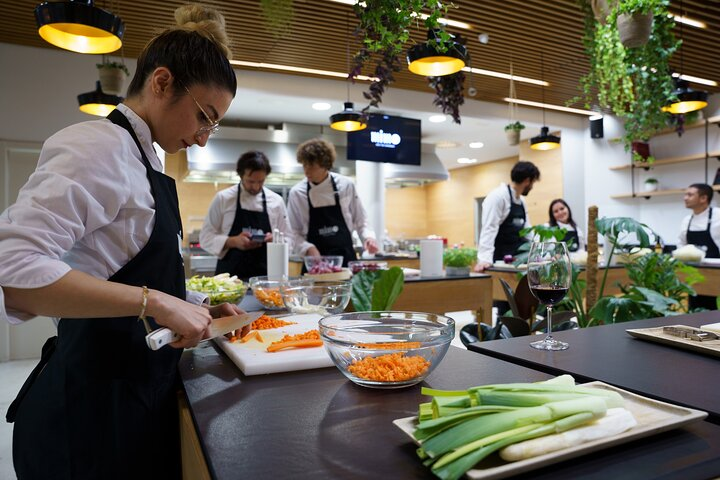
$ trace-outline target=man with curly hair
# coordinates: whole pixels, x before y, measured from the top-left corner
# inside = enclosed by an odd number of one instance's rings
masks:
[[[363,242],[364,249],[372,254],[378,251],[374,233],[368,226],[366,213],[359,198],[354,183],[347,177],[330,171],[334,165],[336,154],[334,146],[325,140],[317,138],[302,143],[297,150],[297,161],[302,164],[306,179],[295,185],[290,191],[288,201],[288,217],[295,237],[294,242],[296,253],[309,256],[330,255],[340,255],[344,257],[343,265],[347,266],[348,262],[356,259],[352,238],[353,229],[357,232]]]

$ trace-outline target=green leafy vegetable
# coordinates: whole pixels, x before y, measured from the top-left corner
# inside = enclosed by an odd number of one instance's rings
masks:
[[[402,269],[398,267],[391,267],[390,269],[374,271],[364,270],[358,272],[353,275],[352,284],[351,298],[355,311],[379,311],[390,310],[396,299],[402,291],[404,282],[404,275]]]

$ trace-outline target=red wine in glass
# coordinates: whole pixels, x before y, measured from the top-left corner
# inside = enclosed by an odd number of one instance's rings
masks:
[[[555,305],[563,299],[570,288],[554,286],[537,286],[535,287],[531,287],[531,291],[536,298],[544,305]]]

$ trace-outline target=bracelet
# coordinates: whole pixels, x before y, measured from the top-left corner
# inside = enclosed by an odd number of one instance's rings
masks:
[[[145,320],[145,315],[148,301],[149,291],[148,287],[143,285],[142,298],[141,311],[137,318],[140,320]]]

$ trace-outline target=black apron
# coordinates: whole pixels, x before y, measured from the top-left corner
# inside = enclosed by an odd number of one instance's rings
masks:
[[[494,248],[493,261],[503,260],[505,255],[515,255],[522,244],[527,240],[520,236],[520,232],[524,227],[526,215],[523,203],[517,204],[513,203],[513,197],[510,186],[508,185],[508,192],[510,199],[510,211],[508,215],[500,225],[494,244]]]
[[[307,197],[309,209],[309,221],[307,241],[315,245],[322,255],[343,255],[343,266],[347,267],[349,261],[353,261],[357,259],[353,244],[351,232],[346,223],[341,209],[339,196],[335,181],[330,174],[330,177],[336,204],[324,207],[313,207],[310,198],[310,181],[307,182]]]
[[[215,273],[227,273],[235,275],[244,280],[254,276],[262,276],[267,275],[267,246],[263,243],[261,247],[245,251],[234,248],[229,248],[224,257],[218,260]],[[233,223],[228,236],[237,235],[244,231],[256,231],[260,230],[264,233],[271,231],[271,227],[267,207],[266,196],[264,190],[261,191],[263,208],[261,212],[246,210],[242,209],[240,201],[241,187],[239,184],[236,205],[236,211]]]
[[[568,251],[573,252],[578,251],[579,247],[579,236],[576,230],[568,230],[564,236],[563,240],[568,247]]]
[[[53,338],[45,345],[43,359],[26,383],[8,412],[8,421],[14,418],[13,461],[19,479],[179,479],[181,475],[177,398],[178,381],[177,365],[183,350],[167,347],[153,352],[146,346],[144,324],[133,316],[120,318],[60,319],[53,353]],[[128,131],[140,150],[155,203],[155,224],[148,242],[141,251],[107,280],[129,285],[149,287],[185,299],[184,270],[179,248],[182,231],[174,180],[152,168],[127,118],[115,109],[107,118]],[[142,300],[138,294],[138,312]],[[158,325],[149,318],[154,329]]]
[[[692,244],[698,246],[706,246],[706,252],[705,258],[720,258],[720,250],[710,234],[713,208],[709,207],[707,228],[705,230],[695,231],[690,231],[690,226],[692,222],[692,216],[691,216],[686,233],[686,240],[687,244]],[[703,295],[689,296],[689,306],[690,310],[698,308],[704,308],[710,310],[717,310],[716,297]]]

